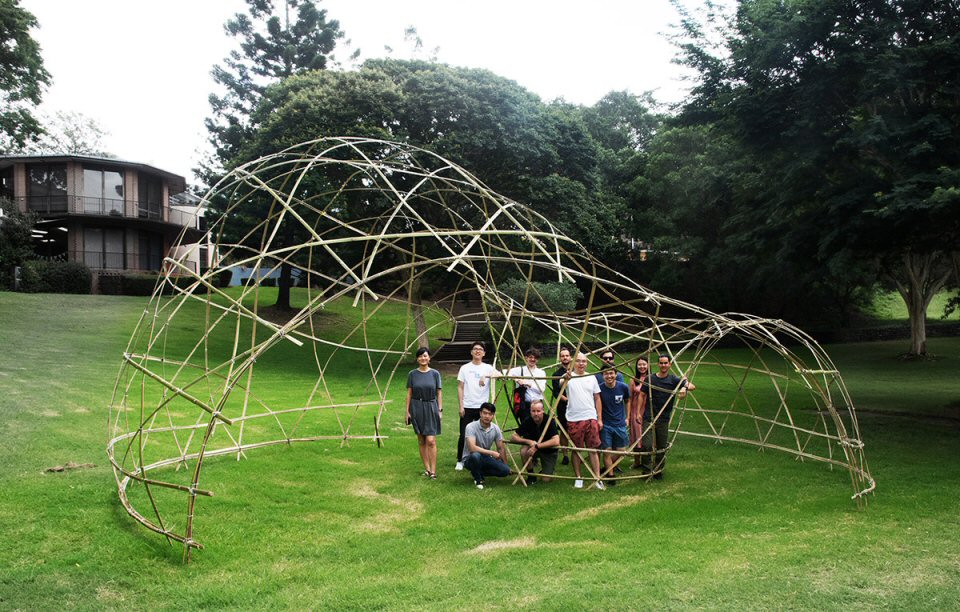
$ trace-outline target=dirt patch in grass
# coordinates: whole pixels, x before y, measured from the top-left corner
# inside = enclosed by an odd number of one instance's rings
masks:
[[[647,501],[656,495],[656,493],[649,493],[649,494],[625,496],[609,502],[588,508],[574,514],[560,517],[556,520],[563,522],[572,522],[592,518],[604,512],[638,504],[642,502]]]
[[[411,499],[406,499],[378,492],[369,482],[358,481],[353,485],[352,494],[362,498],[386,503],[388,508],[371,516],[365,521],[360,522],[356,527],[359,532],[369,531],[378,533],[398,532],[401,525],[410,521],[417,520],[424,511],[423,505],[418,501]]]
[[[485,554],[507,549],[528,548],[537,546],[536,540],[531,537],[525,537],[512,540],[496,540],[486,542],[466,552],[469,554]]]
[[[122,591],[115,590],[104,585],[99,585],[96,590],[96,597],[99,602],[121,603],[125,601],[125,597]]]
[[[73,462],[67,462],[66,464],[62,465],[53,466],[45,469],[45,472],[54,472],[54,473],[74,470],[79,469],[89,469],[97,467],[92,463],[84,463],[80,464]]]

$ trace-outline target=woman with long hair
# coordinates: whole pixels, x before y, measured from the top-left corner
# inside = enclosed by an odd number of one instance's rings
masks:
[[[406,422],[412,425],[417,435],[420,456],[424,466],[423,475],[436,480],[437,447],[436,436],[441,434],[442,400],[442,378],[438,371],[429,367],[430,361],[430,350],[422,346],[416,353],[418,367],[408,373],[406,407]]]
[[[640,442],[643,424],[642,419],[647,399],[644,389],[644,385],[649,375],[649,361],[642,356],[635,361],[635,372],[631,382],[631,393],[628,408],[628,422],[629,442],[636,452],[640,452]],[[638,469],[642,466],[640,455],[635,455],[631,468]]]

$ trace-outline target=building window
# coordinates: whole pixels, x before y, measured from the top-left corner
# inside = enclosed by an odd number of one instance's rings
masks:
[[[162,220],[162,202],[163,194],[162,183],[160,179],[156,177],[146,175],[141,173],[138,182],[138,216],[143,219],[158,220]]]
[[[106,228],[98,228],[86,227],[84,231],[84,263],[92,269],[126,269],[126,257],[124,245],[124,233],[122,229]]]
[[[83,172],[83,212],[89,214],[112,215],[123,216],[124,206],[123,174],[119,171],[113,170],[106,170],[84,167]]]
[[[0,196],[13,202],[15,195],[13,181],[13,167],[11,166],[0,171]]]
[[[163,259],[163,241],[161,235],[148,232],[139,232],[139,267],[141,270],[160,271]]]
[[[67,212],[67,177],[66,164],[30,164],[28,168],[27,194],[28,198],[28,210],[41,213]]]

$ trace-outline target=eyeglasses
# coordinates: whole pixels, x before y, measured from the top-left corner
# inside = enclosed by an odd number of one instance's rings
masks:
[[[607,361],[612,361],[616,358],[615,357],[611,355],[612,356],[605,356],[601,357],[602,360]]]

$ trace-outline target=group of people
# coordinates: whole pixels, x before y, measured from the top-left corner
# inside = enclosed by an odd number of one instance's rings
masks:
[[[575,488],[584,488],[581,452],[567,453],[567,447],[586,452],[597,490],[616,483],[613,475],[621,471],[619,463],[632,455],[632,466],[658,480],[663,478],[669,423],[675,398],[697,387],[687,379],[671,372],[671,357],[660,354],[653,374],[645,357],[637,358],[633,375],[628,383],[616,368],[616,354],[608,348],[599,353],[603,365],[597,374],[587,374],[588,357],[564,347],[559,352],[559,367],[550,377],[537,365],[541,354],[535,347],[525,350],[525,364],[502,373],[483,360],[487,350],[481,341],[471,345],[471,361],[463,365],[457,375],[460,431],[455,470],[470,470],[476,487],[483,490],[487,476],[504,477],[512,473],[507,457],[503,432],[495,421],[496,405],[490,402],[492,384],[503,375],[516,383],[519,402],[516,413],[518,424],[509,441],[520,446],[521,465],[528,475],[527,485],[550,480],[563,448],[563,464],[572,463]],[[442,414],[442,381],[439,372],[429,367],[430,351],[423,347],[417,351],[418,368],[409,373],[407,387],[407,421],[416,431],[425,476],[436,480],[436,436],[440,434]],[[550,380],[557,411],[557,420],[550,419],[544,405],[546,382]]]

